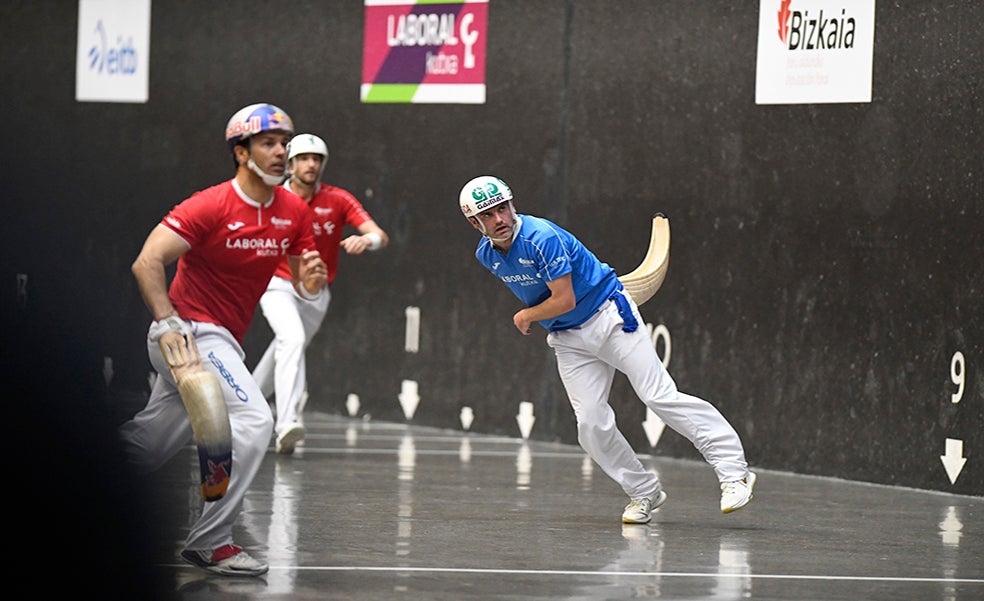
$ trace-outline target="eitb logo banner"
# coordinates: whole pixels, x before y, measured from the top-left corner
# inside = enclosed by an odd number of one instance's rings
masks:
[[[76,101],[128,102],[142,103],[148,100],[151,0],[79,0],[76,72]]]

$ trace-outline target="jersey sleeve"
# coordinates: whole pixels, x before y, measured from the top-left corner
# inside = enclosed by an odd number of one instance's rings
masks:
[[[210,195],[205,192],[197,192],[174,207],[162,220],[161,223],[176,233],[190,246],[194,247],[199,242],[204,239],[210,230],[215,217],[215,211],[211,209],[214,204]]]
[[[571,260],[563,241],[557,233],[551,233],[541,237],[534,243],[534,251],[538,255],[535,259],[539,275],[545,282],[554,280],[572,272]]]
[[[348,191],[341,188],[335,188],[335,192],[343,199],[345,209],[345,223],[355,228],[372,219],[361,203]]]

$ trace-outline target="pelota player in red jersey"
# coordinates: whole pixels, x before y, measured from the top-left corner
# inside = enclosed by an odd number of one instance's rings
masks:
[[[288,161],[290,177],[283,187],[299,195],[307,202],[313,221],[315,244],[327,266],[327,283],[318,299],[310,303],[298,296],[290,281],[291,276],[286,262],[281,264],[260,301],[260,307],[274,333],[274,338],[253,371],[254,377],[266,395],[274,394],[276,409],[276,453],[292,455],[296,444],[304,435],[301,415],[306,397],[306,364],[305,351],[320,327],[331,299],[330,286],[336,275],[341,248],[351,255],[378,250],[388,245],[388,235],[376,223],[358,200],[348,190],[322,182],[329,153],[324,140],[314,134],[302,133],[295,136],[288,145]],[[343,238],[343,229],[348,225],[358,232]]]
[[[286,170],[286,146],[294,132],[292,119],[274,104],[252,104],[235,113],[226,126],[226,138],[236,164],[235,178],[201,191],[175,206],[152,231],[131,268],[152,318],[147,343],[149,358],[159,374],[146,407],[119,428],[128,459],[143,471],[158,469],[192,440],[193,434],[190,420],[160,347],[190,334],[197,346],[203,366],[218,377],[231,425],[234,464],[226,495],[218,501],[205,502],[200,518],[191,527],[180,557],[197,566],[224,575],[260,575],[269,567],[233,543],[232,530],[247,491],[261,463],[272,434],[273,418],[268,404],[246,366],[241,344],[260,298],[279,263],[287,256],[295,289],[305,298],[317,298],[327,278],[327,268],[316,250],[307,205],[295,195],[279,187]],[[177,271],[168,289],[164,268],[177,261]]]

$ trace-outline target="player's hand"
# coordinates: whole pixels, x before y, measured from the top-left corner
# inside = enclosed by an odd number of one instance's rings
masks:
[[[358,255],[369,249],[371,243],[364,235],[352,235],[341,241],[341,247],[349,254]]]
[[[317,250],[310,250],[304,252],[301,256],[301,262],[299,272],[300,280],[307,291],[311,294],[316,294],[323,288],[327,280],[327,267]]]
[[[522,316],[525,311],[519,311],[514,315],[513,320],[515,327],[524,335],[530,335],[532,332],[531,321]]]
[[[190,331],[186,334],[176,330],[172,330],[163,334],[158,341],[163,356],[176,382],[180,382],[184,375],[201,369],[200,358],[194,336]]]

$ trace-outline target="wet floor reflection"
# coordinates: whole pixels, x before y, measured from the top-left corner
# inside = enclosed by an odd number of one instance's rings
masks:
[[[718,552],[718,572],[720,576],[716,581],[710,599],[735,600],[749,597],[752,587],[751,570],[749,558],[748,542],[744,534],[729,534],[721,536]]]
[[[942,503],[936,495],[886,489],[889,498],[905,497],[906,530],[898,533],[856,519],[859,506],[868,519],[899,520],[899,511],[884,511],[880,488],[859,488],[841,496],[830,490],[851,484],[771,475],[748,512],[721,516],[712,472],[701,463],[653,459],[670,490],[669,503],[646,525],[621,525],[622,493],[580,448],[526,440],[419,429],[406,425],[324,419],[310,429],[303,449],[293,457],[268,455],[247,498],[235,531],[236,541],[269,562],[272,570],[262,578],[240,582],[186,567],[178,572],[182,592],[214,591],[217,595],[184,597],[215,600],[229,594],[245,599],[309,598],[330,590],[351,599],[497,598],[458,596],[462,591],[491,590],[516,598],[611,599],[661,598],[731,600],[782,597],[782,589],[823,595],[824,587],[838,598],[865,598],[866,586],[882,598],[965,601],[984,591],[984,585],[965,581],[982,576],[980,530],[973,511],[984,510],[978,499]],[[180,521],[185,535],[201,509],[197,487],[189,486]],[[190,452],[183,476],[192,484],[198,477],[197,457]],[[816,581],[776,580],[775,574],[807,575],[817,573]],[[802,511],[803,499],[831,499],[812,506],[809,516]],[[903,580],[910,575],[923,578],[918,591]],[[866,585],[865,574],[887,581]]]
[[[528,444],[524,441],[518,451],[516,459],[516,470],[517,472],[516,485],[517,490],[529,490],[532,474],[532,455]]]

